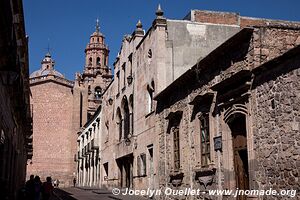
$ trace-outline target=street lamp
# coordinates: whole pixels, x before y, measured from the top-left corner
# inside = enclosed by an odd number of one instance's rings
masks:
[[[128,138],[126,138],[125,141],[125,145],[128,146],[131,144],[131,140]]]
[[[132,74],[131,76],[130,74],[127,78],[128,85],[129,84],[131,84],[133,80]]]

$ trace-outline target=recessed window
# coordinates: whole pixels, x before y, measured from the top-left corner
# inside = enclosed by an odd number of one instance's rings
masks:
[[[179,132],[179,128],[176,126],[172,128],[173,135],[174,149],[173,147],[174,155],[174,168],[175,170],[179,170],[180,168],[180,145]]]
[[[210,162],[210,141],[209,124],[209,115],[208,114],[204,114],[199,117],[200,122],[200,130],[201,148],[201,165],[203,166],[207,166]]]
[[[147,86],[147,90],[148,94],[147,93],[148,98],[146,99],[148,99],[147,106],[147,112],[150,113],[153,111],[153,103],[154,87],[154,81],[153,81],[150,83],[152,84]]]
[[[100,65],[100,57],[97,57],[96,62],[97,65]]]
[[[100,99],[102,94],[102,90],[101,87],[97,86],[95,89],[95,93],[94,91],[95,97],[96,99]]]
[[[152,58],[152,50],[150,48],[148,51],[148,58]]]

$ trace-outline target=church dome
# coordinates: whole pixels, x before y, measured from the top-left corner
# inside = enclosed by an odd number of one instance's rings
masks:
[[[30,78],[33,78],[41,76],[53,75],[63,78],[65,77],[59,72],[53,69],[48,69],[42,70],[44,69],[41,69],[37,70],[32,73],[31,72]]]
[[[50,53],[48,52],[43,59],[41,63],[42,65],[40,69],[35,71],[32,74],[31,72],[30,78],[34,78],[42,76],[52,75],[63,78],[65,77],[59,72],[54,69],[54,66],[55,62],[51,57]]]

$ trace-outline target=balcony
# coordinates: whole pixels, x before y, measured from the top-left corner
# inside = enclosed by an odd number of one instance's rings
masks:
[[[91,148],[94,150],[98,150],[99,148],[99,139],[98,138],[94,138],[91,142]]]

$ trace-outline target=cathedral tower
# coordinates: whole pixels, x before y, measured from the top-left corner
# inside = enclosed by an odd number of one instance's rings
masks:
[[[85,52],[85,65],[82,74],[77,73],[74,87],[74,111],[73,115],[74,119],[74,125],[75,131],[78,131],[80,127],[82,127],[94,113],[101,104],[102,94],[112,80],[112,74],[110,69],[108,66],[108,59],[109,51],[108,47],[105,43],[105,39],[104,35],[100,31],[99,22],[97,18],[95,32],[90,36],[90,40],[86,47]]]

